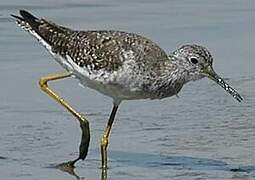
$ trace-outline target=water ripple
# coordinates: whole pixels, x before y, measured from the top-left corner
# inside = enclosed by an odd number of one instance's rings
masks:
[[[135,153],[119,151],[113,151],[111,154],[111,158],[115,160],[116,162],[124,164],[130,166],[135,166],[147,168],[166,168],[179,169],[200,170],[204,170],[208,171],[213,170],[227,171],[238,172],[255,172],[255,165],[240,165],[230,164],[220,160],[216,160],[212,159],[195,157],[181,156],[169,156],[152,154],[142,153]]]

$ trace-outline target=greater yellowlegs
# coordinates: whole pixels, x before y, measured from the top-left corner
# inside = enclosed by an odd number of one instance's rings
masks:
[[[12,15],[19,26],[27,31],[39,41],[50,53],[55,59],[66,71],[63,73],[54,74],[41,78],[39,82],[41,89],[47,93],[73,114],[79,121],[83,131],[82,142],[80,146],[80,154],[78,158],[70,163],[74,164],[78,159],[85,159],[88,149],[90,137],[89,130],[89,124],[85,117],[72,108],[64,99],[58,96],[58,94],[48,87],[47,82],[72,76],[78,79],[82,85],[94,89],[107,96],[113,98],[113,109],[102,137],[101,142],[101,148],[102,168],[107,170],[107,153],[108,139],[117,110],[120,104],[123,100],[144,99],[160,99],[172,96],[177,95],[185,83],[207,77],[213,80],[233,96],[237,101],[241,101],[242,97],[220,77],[216,74],[212,67],[213,59],[209,51],[204,47],[195,44],[182,46],[169,55],[155,43],[145,37],[132,33],[117,31],[106,30],[96,31],[79,31],[60,26],[44,19],[39,19],[24,10],[20,10],[20,16]]]

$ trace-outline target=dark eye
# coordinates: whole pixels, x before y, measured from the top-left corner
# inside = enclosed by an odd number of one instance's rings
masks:
[[[192,57],[191,59],[190,57],[190,61],[194,64],[197,64],[198,62],[197,58]]]

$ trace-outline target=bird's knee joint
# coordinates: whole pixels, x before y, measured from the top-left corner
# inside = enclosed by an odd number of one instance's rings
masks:
[[[101,147],[107,147],[108,145],[108,138],[105,136],[104,135],[101,139]]]
[[[39,81],[39,85],[42,90],[44,90],[48,87],[47,83],[47,80],[44,78],[40,78]]]

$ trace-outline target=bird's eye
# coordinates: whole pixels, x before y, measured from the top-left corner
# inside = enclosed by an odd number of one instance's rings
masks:
[[[190,61],[194,64],[197,64],[198,62],[197,58],[192,57],[191,59],[190,57]]]

